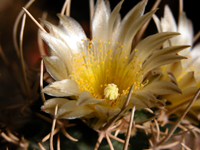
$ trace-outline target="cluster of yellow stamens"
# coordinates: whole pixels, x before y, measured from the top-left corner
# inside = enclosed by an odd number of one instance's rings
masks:
[[[110,39],[105,42],[95,38],[92,40],[82,40],[84,47],[84,51],[77,53],[73,61],[73,73],[72,77],[78,84],[81,91],[89,91],[94,97],[99,98],[105,98],[110,100],[114,100],[122,94],[127,95],[130,87],[134,84],[134,89],[136,90],[145,86],[141,83],[141,79],[143,75],[142,68],[142,62],[137,63],[137,54],[136,56],[137,51],[135,48],[134,52],[135,54],[131,60],[129,60],[130,52],[129,54],[124,50],[123,45],[119,45],[120,41],[116,42],[114,48]]]

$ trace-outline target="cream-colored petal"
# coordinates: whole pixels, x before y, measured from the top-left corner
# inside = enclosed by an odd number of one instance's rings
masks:
[[[100,128],[107,122],[107,120],[106,116],[104,117],[99,118],[97,122],[96,123],[93,128],[94,130],[98,130]]]
[[[144,74],[146,74],[151,70],[158,67],[172,63],[180,61],[181,59],[185,59],[187,58],[182,56],[176,55],[165,55],[161,56],[158,56],[160,57],[153,59],[155,60],[149,61],[147,60],[143,66],[142,66]]]
[[[92,35],[93,39],[95,37],[101,40],[102,41],[107,42],[109,37],[108,36],[108,24],[109,14],[110,16],[109,12],[106,7],[105,2],[102,0],[97,0],[94,13],[93,15],[92,24]]]
[[[58,103],[58,108],[59,108],[67,102],[71,100],[69,100],[64,98],[53,98],[51,99],[50,99],[46,101],[45,101],[44,105],[41,106],[41,110],[46,112],[47,113],[54,114],[55,108]]]
[[[57,81],[52,83],[45,87],[42,91],[43,92],[49,95],[56,96],[78,96],[82,93],[81,92],[78,86],[78,85],[74,80],[66,79],[65,80]]]
[[[145,90],[140,90],[142,91],[139,91],[135,93],[132,94],[134,94],[145,97],[146,99],[150,100],[157,101],[156,97],[149,91]]]
[[[191,21],[188,20],[185,13],[183,12],[179,15],[178,26],[178,32],[182,33],[181,34],[181,37],[178,42],[177,44],[182,44],[191,45],[192,47],[193,41],[193,30],[192,26]]]
[[[143,108],[150,108],[156,106],[160,105],[159,104],[158,101],[154,95],[149,91],[143,90],[136,92],[132,94],[131,100],[133,104],[136,104],[136,108],[140,109]]]
[[[116,108],[112,107],[99,105],[97,105],[99,104],[95,105],[95,109],[100,112],[104,114],[108,117],[113,117],[119,113],[121,109],[120,108]]]
[[[174,105],[171,106],[174,106],[184,102],[184,101],[191,100],[194,96],[196,93],[198,89],[198,87],[191,87],[187,88],[183,90],[181,95],[179,94],[172,94],[164,97]]]
[[[78,101],[77,100],[77,105],[81,105],[82,107],[82,105],[91,104],[96,104],[105,100],[106,99],[97,99],[93,97],[91,93],[87,91],[83,91],[80,95]]]
[[[59,110],[58,111],[56,118],[74,119],[86,116],[87,115],[88,115],[94,111],[91,108],[84,106],[77,105],[77,101],[76,100],[72,100],[68,102],[61,106]]]
[[[147,13],[134,22],[129,29],[126,35],[125,36],[124,40],[122,44],[123,46],[126,51],[126,53],[123,53],[122,54],[122,57],[124,57],[126,55],[129,54],[130,54],[130,53],[132,46],[132,42],[134,37],[139,30],[150,17],[155,13],[157,9],[155,10],[150,11],[152,12]]]
[[[171,71],[167,71],[167,75],[170,79],[171,82],[178,86],[178,84],[176,78],[172,72]],[[165,80],[164,78],[163,80]],[[167,81],[168,81],[168,80],[167,79]]]
[[[61,58],[63,62],[65,62],[66,65],[68,70],[68,74],[71,74],[72,72],[72,56],[71,51],[61,40],[56,38],[49,34],[44,32],[40,32],[41,37],[42,37],[53,51]]]
[[[191,46],[189,45],[182,45],[178,46],[172,46],[164,48],[161,50],[156,51],[153,55],[154,56],[153,59],[160,56],[161,55],[176,54],[180,51],[187,49],[187,48]]]
[[[106,10],[110,17],[111,11],[110,2],[107,0],[105,1],[106,9]]]
[[[166,72],[171,71],[176,78],[179,77],[182,72],[182,66],[181,61],[180,61],[173,63],[166,66]]]
[[[169,25],[171,29],[170,31],[172,31],[176,32],[177,31],[177,27],[176,22],[170,9],[168,5],[166,5],[164,9],[164,17],[169,24]]]
[[[126,14],[121,23],[119,28],[118,33],[116,36],[116,38],[114,42],[119,41],[119,44],[122,44],[124,41],[126,35],[131,26],[137,19],[143,15],[145,7],[146,7],[147,1],[148,0],[144,0],[140,2]]]
[[[111,36],[113,31],[113,30],[116,19],[118,18],[119,12],[121,8],[123,1],[123,0],[120,2],[119,2],[112,12],[109,18],[108,23],[108,30],[109,34],[108,32],[108,37],[113,37]]]
[[[166,18],[161,18],[161,31],[164,32],[172,32],[172,30],[169,23],[167,22]],[[176,30],[176,32],[177,32],[177,31]]]
[[[135,105],[137,109],[148,108],[149,108],[147,104],[143,102],[145,102],[146,101],[142,98],[144,97],[138,97],[134,96],[130,98],[130,101]]]
[[[42,21],[45,25],[50,31],[50,34],[54,36],[55,38],[59,39],[64,43],[65,43],[67,48],[71,53],[72,55],[73,53],[73,56],[77,54],[77,53],[81,53],[83,51],[83,47],[81,45],[82,42],[80,38],[77,38],[77,37],[76,33],[75,35],[71,35],[66,31],[65,31],[63,27],[61,28],[62,27],[58,27],[54,25],[53,25],[47,21],[43,20]],[[86,35],[83,39],[85,40],[86,39]]]
[[[173,94],[178,93],[182,93],[179,87],[177,86],[173,83],[166,81],[156,81],[151,83],[146,85],[143,89],[143,90],[147,90],[153,93],[153,94],[160,95]]]
[[[67,79],[68,77],[68,75],[65,64],[63,62],[60,58],[56,56],[52,56],[48,57],[49,56],[43,56],[43,61],[44,59],[45,66],[48,72],[54,79],[59,81],[60,80]]]
[[[161,22],[160,21],[158,17],[154,14],[152,16],[158,31],[158,32],[162,32]]]
[[[86,39],[86,36],[84,31],[78,22],[72,18],[64,15],[58,14],[58,16],[60,19],[60,21],[68,35],[76,40],[80,40],[81,42],[81,39]]]
[[[121,17],[119,13],[114,23],[112,34],[111,41],[112,39],[112,45],[110,46],[114,47],[116,43],[114,41],[118,33],[118,32],[120,25],[121,21]]]
[[[163,42],[172,37],[179,35],[179,33],[175,32],[161,32],[163,33],[159,33],[149,36],[143,40],[137,45],[135,49],[137,49],[136,53],[135,51],[132,52],[130,58],[129,56],[129,61],[131,61],[136,54],[139,59],[137,59],[135,63],[138,64],[139,62],[143,62],[159,47],[163,44]]]
[[[190,52],[190,54],[193,60],[197,58],[195,57],[200,57],[200,43],[197,43],[192,49]]]
[[[187,74],[182,77],[182,78],[178,83],[178,84],[180,88],[180,89],[184,90],[184,89],[189,87],[196,86],[196,81],[194,77],[194,72],[188,72]]]
[[[139,96],[133,96],[133,98],[132,96],[130,100],[133,104],[134,105],[135,105],[137,109],[151,108],[159,105],[159,103],[155,103],[157,102],[147,100],[145,97]]]
[[[56,38],[59,38],[61,36],[65,36],[66,34],[66,33],[62,28],[52,24],[49,22],[45,20],[41,19],[40,19],[43,24],[47,27],[51,35],[52,35]]]

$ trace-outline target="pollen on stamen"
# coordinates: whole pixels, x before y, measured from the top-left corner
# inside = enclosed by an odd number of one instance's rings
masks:
[[[117,86],[118,85],[116,85],[112,83],[113,84],[108,84],[104,90],[105,99],[106,98],[108,98],[110,100],[115,100],[118,96],[118,90],[119,90]]]

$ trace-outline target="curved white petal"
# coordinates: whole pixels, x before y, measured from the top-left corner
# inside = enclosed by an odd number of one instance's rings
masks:
[[[131,44],[133,40],[134,37],[139,30],[144,24],[156,11],[157,10],[152,10],[152,11],[147,13],[134,22],[130,27],[127,33],[124,38],[124,41],[121,41],[123,46],[126,51],[126,53],[122,53],[122,54],[126,55],[130,53],[132,46],[132,44]],[[123,55],[121,56],[124,57]]]
[[[102,0],[97,0],[94,13],[93,15],[92,24],[92,35],[93,39],[95,37],[101,40],[102,41],[108,41],[108,20],[110,15],[108,10],[107,9],[107,8],[104,1]]]
[[[184,90],[186,88],[196,86],[196,81],[194,77],[194,72],[188,72],[187,74],[183,76],[183,77],[178,83],[179,86],[181,90]]]
[[[170,72],[174,73],[173,74],[176,78],[179,77],[182,71],[182,65],[181,61],[179,61],[174,63],[173,63],[166,66],[166,72],[170,71]]]
[[[48,72],[54,79],[59,81],[60,80],[67,79],[68,77],[68,75],[65,64],[63,62],[60,58],[56,56],[52,56],[48,57],[49,56],[43,56],[43,61],[44,59],[45,66]]]
[[[41,110],[46,112],[47,113],[55,114],[54,113],[56,105],[58,105],[58,109],[59,108],[67,102],[71,100],[69,100],[64,98],[54,98],[50,99],[46,101],[45,101],[44,105],[41,106]]]
[[[78,101],[77,100],[77,105],[81,105],[92,104],[96,104],[105,100],[106,99],[96,99],[92,96],[90,92],[86,91],[83,91],[80,95]]]
[[[144,1],[139,2],[136,6],[129,11],[123,19],[120,25],[118,33],[114,42],[119,41],[119,42],[121,45],[124,41],[126,35],[131,26],[137,19],[143,15],[145,7],[147,3],[147,0],[142,0]]]
[[[148,73],[149,71],[155,68],[165,65],[180,61],[180,60],[185,59],[187,58],[182,56],[176,55],[162,55],[157,58],[153,60],[149,61],[147,60],[142,67],[143,69],[144,74]]]
[[[57,26],[56,26],[52,24],[47,21],[43,20],[41,20],[49,30],[51,35],[52,35],[56,38],[61,40],[62,42],[66,44],[66,48],[73,54],[73,56],[77,54],[77,53],[81,53],[83,51],[83,47],[81,45],[82,42],[80,37],[78,38],[76,34],[74,33],[76,35],[69,34],[66,30],[65,31],[63,26],[62,28]],[[86,38],[86,36],[80,36],[83,37],[85,38],[81,38],[85,40]],[[83,32],[82,34],[84,34]],[[81,34],[81,31],[80,32]]]
[[[153,82],[148,84],[142,89],[145,90],[152,92],[153,94],[160,95],[173,94],[178,93],[182,93],[179,87],[177,86],[173,83],[166,81],[155,81]]]
[[[108,117],[113,116],[118,114],[121,110],[120,108],[113,108],[113,107],[98,105],[99,104],[95,105],[95,109],[102,113]]]
[[[59,14],[58,13],[58,17],[60,18],[60,21],[68,35],[72,38],[77,41],[83,39],[85,40],[86,38],[85,32],[84,31],[80,25],[77,21],[70,17]]]
[[[137,52],[134,51],[132,52],[130,57],[129,60],[133,60],[132,59],[136,54],[137,56],[137,57],[141,59],[137,59],[137,60],[136,64],[140,62],[144,62],[155,50],[163,44],[163,42],[172,37],[179,35],[179,33],[175,32],[161,32],[163,33],[158,33],[154,35],[149,36],[143,40],[137,45],[135,49],[137,49]]]
[[[42,91],[43,92],[49,95],[56,96],[78,96],[82,93],[81,92],[78,86],[78,85],[74,80],[66,79],[65,80],[57,81],[52,83],[45,87]]]
[[[122,1],[118,3],[118,4],[114,9],[111,14],[109,18],[108,25],[108,30],[109,34],[108,32],[108,37],[112,37],[113,30],[114,30],[116,26],[115,27],[115,23],[118,23],[116,22],[119,18],[118,19],[119,15],[119,12],[121,8],[123,1],[123,0]]]
[[[184,102],[188,100],[191,100],[193,98],[197,91],[199,87],[193,87],[195,86],[191,87],[190,87],[183,90],[181,95],[179,94],[172,94],[165,97],[166,99],[172,103],[173,103],[173,106],[177,105]]]
[[[154,14],[152,16],[157,28],[158,32],[162,32],[162,28],[161,23],[158,17]]]
[[[170,9],[168,5],[166,5],[164,9],[164,17],[169,24],[169,25],[171,29],[170,31],[172,31],[176,32],[177,31],[177,27],[176,22]],[[168,29],[167,31],[169,31]]]
[[[66,47],[68,46],[64,44],[61,40],[56,38],[49,34],[41,31],[40,34],[42,37],[46,42],[49,46],[54,52],[55,53],[59,56],[66,65],[68,70],[68,74],[71,74],[72,72],[72,57],[71,52],[69,48],[70,47]]]
[[[200,56],[200,43],[199,43],[197,44],[196,44],[190,52],[191,58],[193,60],[195,60],[199,58]]]
[[[88,115],[94,111],[91,108],[84,106],[77,105],[77,101],[76,100],[72,100],[68,102],[61,106],[59,110],[58,111],[56,118],[58,118],[73,119],[78,118]]]
[[[178,32],[182,33],[181,34],[181,37],[178,42],[177,44],[184,44],[191,45],[192,47],[193,41],[193,31],[192,24],[187,18],[184,12],[180,14],[178,24]]]

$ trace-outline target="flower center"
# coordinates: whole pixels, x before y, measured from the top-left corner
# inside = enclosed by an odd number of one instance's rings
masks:
[[[113,84],[108,84],[104,90],[105,99],[106,98],[108,98],[110,100],[115,100],[118,96],[118,90],[119,90],[117,86],[118,85],[116,85],[112,83]]]

